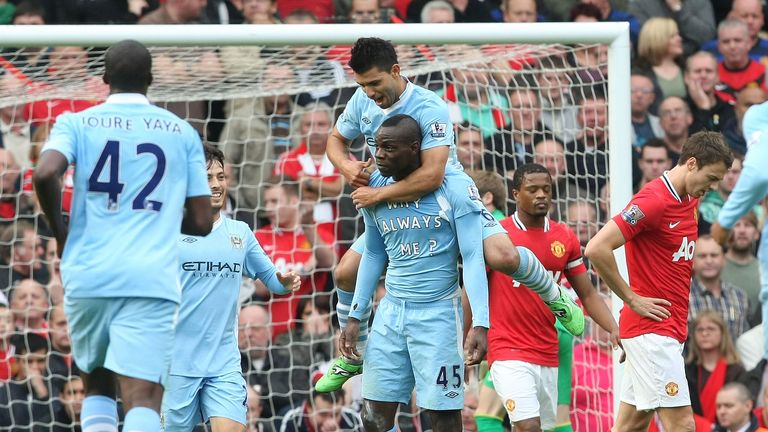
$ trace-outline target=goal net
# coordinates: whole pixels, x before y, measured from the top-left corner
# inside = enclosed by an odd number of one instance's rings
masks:
[[[240,297],[249,310],[241,314],[238,338],[249,388],[249,421],[278,428],[283,418],[295,416],[310,393],[312,382],[336,355],[337,324],[334,314],[333,263],[346,251],[364,226],[349,196],[351,189],[338,181],[338,174],[323,156],[325,139],[356,86],[348,65],[350,43],[320,43],[310,39],[301,43],[261,45],[211,42],[194,46],[149,43],[155,61],[149,99],[189,121],[206,141],[225,151],[230,198],[226,214],[249,223],[279,269],[294,269],[303,273],[303,287],[295,296],[270,296],[261,285],[245,280]],[[460,162],[468,169],[495,173],[502,181],[502,212],[513,214],[511,179],[515,169],[526,162],[545,164],[554,178],[551,218],[569,224],[584,245],[617,208],[607,200],[627,201],[631,175],[628,161],[618,163],[622,171],[614,172],[609,159],[612,152],[629,157],[629,149],[619,149],[608,125],[617,120],[608,116],[616,89],[608,84],[610,38],[596,44],[596,38],[569,37],[560,44],[550,36],[540,38],[549,43],[479,43],[474,38],[463,43],[423,43],[395,43],[403,75],[413,83],[437,92],[448,104],[455,129]],[[0,423],[6,411],[14,424],[64,422],[79,408],[67,342],[56,336],[55,314],[42,313],[62,303],[62,290],[54,247],[31,190],[30,173],[50,129],[60,113],[83,110],[106,99],[108,90],[101,80],[105,49],[103,40],[64,46],[52,38],[28,46],[4,48],[0,60],[0,106],[4,146],[0,209],[3,294],[12,295],[11,308],[15,328],[2,335],[46,334],[48,356],[55,359],[43,374],[52,396],[47,402],[25,402],[21,415],[4,394],[11,384],[35,391],[18,367],[26,363],[12,353],[29,352],[30,339],[15,335],[5,346],[6,360],[0,359],[0,379],[12,383],[0,389]],[[589,324],[586,334],[575,342],[571,415],[576,431],[608,431],[612,422],[615,396],[614,359],[603,330]],[[36,305],[20,301],[21,285],[33,285],[45,287],[44,298]],[[400,428],[426,428],[416,410],[403,406]],[[354,379],[346,390],[345,404],[356,412],[360,407],[360,379]],[[359,138],[349,149],[358,160],[368,159],[367,146]],[[327,39],[340,26],[318,26],[320,39]],[[593,276],[596,285],[609,299],[609,291]],[[125,35],[142,40],[141,28]],[[268,311],[268,325],[255,316]],[[352,26],[363,37],[366,27]],[[71,180],[65,181],[65,193],[70,193]],[[406,34],[415,26],[401,26]]]

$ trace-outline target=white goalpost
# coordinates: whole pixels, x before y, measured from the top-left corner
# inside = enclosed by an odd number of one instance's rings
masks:
[[[579,183],[587,193],[558,191],[558,204],[564,209],[573,201],[587,202],[600,219],[619,213],[633,195],[630,96],[630,44],[628,23],[545,23],[523,24],[484,23],[472,24],[178,25],[0,26],[0,109],[12,114],[3,120],[29,124],[34,128],[55,122],[56,109],[40,107],[47,101],[100,101],[106,97],[106,87],[100,82],[105,48],[123,39],[136,39],[151,48],[155,60],[154,83],[150,89],[149,100],[177,108],[207,139],[218,144],[233,164],[237,209],[249,215],[258,214],[259,192],[269,177],[281,151],[294,146],[304,139],[300,115],[316,105],[306,100],[323,99],[338,116],[355,84],[346,65],[349,47],[357,38],[376,36],[396,44],[403,74],[447,99],[458,124],[475,120],[485,141],[481,167],[507,176],[514,170],[516,161],[531,161],[535,155],[528,148],[514,157],[493,144],[502,128],[524,136],[535,131],[515,129],[518,117],[528,109],[510,103],[509,93],[523,86],[534,91],[542,101],[528,101],[554,136],[580,137],[580,130],[591,126],[569,124],[561,113],[578,110],[578,100],[603,91],[607,112],[607,125],[594,126],[607,135],[607,146],[589,150],[607,157],[607,173],[583,177],[563,166],[563,183]],[[618,352],[613,352],[613,408],[618,410],[621,375]],[[565,209],[559,218],[593,235],[600,222],[584,227],[582,221],[569,221]],[[22,171],[33,166],[34,160],[18,149],[14,149]],[[556,86],[567,96],[558,108],[548,97]],[[621,273],[627,277],[623,248],[615,252]],[[466,102],[473,92],[483,95],[480,109]],[[338,212],[335,220],[357,223],[354,214]],[[545,84],[541,74],[552,72],[558,84]],[[612,295],[613,314],[617,317],[622,301]],[[609,183],[609,208],[600,188]],[[285,99],[294,110],[281,111],[279,104]],[[68,52],[62,47],[83,47],[87,50]],[[607,48],[607,57],[597,55],[598,50]],[[338,239],[345,247],[351,238]],[[595,63],[584,63],[581,58],[594,59]],[[496,125],[482,124],[488,118]],[[342,206],[342,197],[334,205]]]

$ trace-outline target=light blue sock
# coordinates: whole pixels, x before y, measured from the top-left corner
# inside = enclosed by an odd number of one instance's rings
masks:
[[[159,432],[161,429],[159,413],[149,408],[143,407],[134,407],[126,414],[123,428],[123,432]]]
[[[560,289],[551,276],[532,252],[528,249],[524,247],[516,247],[520,258],[520,263],[518,269],[510,276],[517,281],[523,284],[539,295],[545,302],[550,302],[559,298],[560,294]]]
[[[397,424],[396,424],[389,430],[385,432],[397,432]]]
[[[87,396],[83,401],[81,413],[81,426],[82,432],[118,432],[118,423],[117,404],[115,400],[104,396]]]
[[[336,287],[338,299],[336,310],[340,328],[343,330],[346,326],[351,306],[354,296],[354,292],[348,292]],[[364,355],[367,344],[369,321],[372,309],[370,303],[364,312],[360,322],[357,349],[361,356]]]

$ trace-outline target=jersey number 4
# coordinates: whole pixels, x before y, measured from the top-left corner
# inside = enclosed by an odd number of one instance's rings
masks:
[[[106,144],[88,181],[88,192],[107,193],[109,211],[118,211],[119,197],[124,188],[125,184],[120,182],[119,176],[120,170],[120,146],[118,141],[110,140]],[[160,211],[163,202],[148,199],[149,195],[156,189],[163,177],[166,167],[166,158],[164,153],[158,145],[150,143],[142,143],[135,148],[137,157],[147,154],[154,156],[156,160],[155,170],[150,179],[138,193],[132,203],[132,209],[141,210]],[[101,180],[104,170],[108,170],[105,181]]]

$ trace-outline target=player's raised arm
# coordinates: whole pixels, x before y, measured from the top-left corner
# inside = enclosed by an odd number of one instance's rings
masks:
[[[57,151],[47,151],[42,153],[37,167],[33,175],[33,181],[38,200],[52,232],[57,241],[58,255],[62,257],[67,235],[67,227],[64,222],[61,210],[61,193],[62,189],[61,178],[69,164],[66,157],[61,153]]]
[[[613,220],[609,220],[605,226],[590,240],[585,250],[585,255],[597,270],[601,278],[606,281],[611,290],[624,301],[627,306],[640,315],[658,321],[669,318],[670,313],[666,306],[672,306],[668,300],[642,297],[632,291],[626,281],[620,275],[613,251],[625,244],[626,241],[620,229]]]

